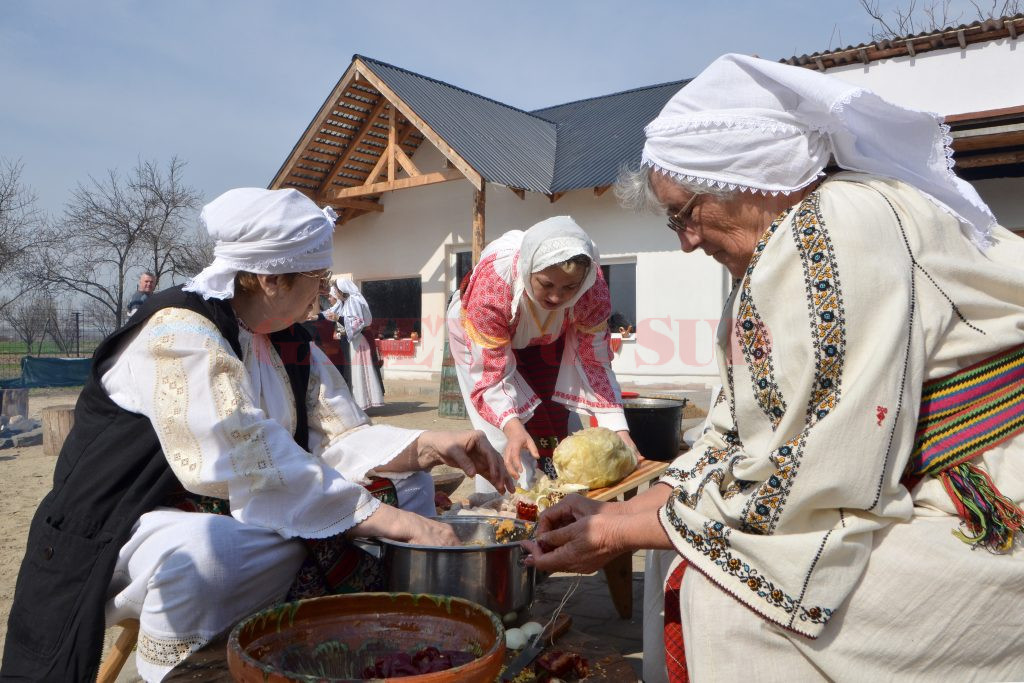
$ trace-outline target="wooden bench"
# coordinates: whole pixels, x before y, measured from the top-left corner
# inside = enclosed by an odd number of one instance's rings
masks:
[[[585,495],[589,498],[600,501],[611,501],[620,497],[624,500],[628,500],[637,494],[641,486],[645,488],[657,480],[669,466],[669,462],[645,460],[632,473],[616,484],[604,488],[588,491]],[[621,619],[628,619],[632,617],[633,604],[632,585],[632,553],[624,553],[609,562],[604,568],[605,577],[613,603]]]

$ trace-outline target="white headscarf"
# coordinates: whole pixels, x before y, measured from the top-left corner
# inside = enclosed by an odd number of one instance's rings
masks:
[[[995,217],[971,185],[954,175],[949,129],[939,115],[897,106],[865,89],[815,71],[737,54],[727,54],[715,61],[675,95],[647,127],[642,162],[682,181],[735,190],[779,194],[801,189],[820,177],[831,158],[842,168],[901,180],[924,192],[937,205],[958,219],[973,242],[980,247],[987,245]]]
[[[187,282],[183,290],[196,292],[205,298],[228,299],[234,297],[234,276],[240,271],[264,274],[279,274],[314,271],[331,267],[334,224],[337,216],[329,206],[321,210],[313,201],[295,189],[269,190],[258,188],[240,188],[226,191],[203,208],[200,217],[210,236],[216,240],[213,263]]]
[[[367,302],[356,284],[351,279],[338,278],[332,286],[336,298],[340,301],[343,293],[348,295],[342,305],[340,312],[344,319],[344,326],[349,339],[352,339],[372,322],[372,315]]]
[[[591,260],[591,264],[579,288],[571,299],[566,301],[561,308],[569,307],[575,304],[583,294],[593,286],[600,266],[598,249],[589,236],[568,216],[558,216],[541,221],[524,232],[521,243],[516,276],[513,280],[512,316],[516,315],[523,293],[536,302],[530,279],[532,274],[580,255],[587,255]]]

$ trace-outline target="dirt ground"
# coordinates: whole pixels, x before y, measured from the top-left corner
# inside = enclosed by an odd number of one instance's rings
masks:
[[[51,488],[54,458],[44,455],[42,446],[0,450],[0,556],[0,644],[4,641],[7,630],[7,622],[18,572],[23,555],[30,521],[39,502]],[[423,429],[469,429],[469,420],[443,418],[438,415],[436,389],[431,396],[430,387],[408,387],[415,392],[399,394],[389,387],[385,406],[368,411],[376,423]],[[36,390],[30,391],[28,415],[39,420],[42,409],[53,405],[74,404],[80,390],[54,389]]]

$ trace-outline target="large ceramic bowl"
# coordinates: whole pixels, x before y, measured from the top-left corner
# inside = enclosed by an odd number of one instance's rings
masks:
[[[406,683],[493,682],[499,674],[505,653],[504,631],[499,619],[491,612],[477,604],[461,598],[436,595],[400,593],[357,593],[319,598],[288,603],[256,613],[239,623],[231,632],[228,643],[228,663],[233,680],[254,683],[362,680],[366,678],[393,679]],[[431,646],[442,652],[462,653],[469,662],[446,670],[412,675],[365,675],[368,667],[395,664],[396,658],[423,657]]]

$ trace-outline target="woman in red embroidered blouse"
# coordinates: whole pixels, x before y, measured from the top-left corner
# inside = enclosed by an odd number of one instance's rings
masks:
[[[495,449],[502,451],[508,469],[530,481],[535,470],[534,459],[552,479],[556,475],[549,459],[556,445],[568,435],[569,409],[597,418],[598,425],[614,430],[632,447],[622,407],[621,392],[611,367],[608,324],[611,308],[609,290],[601,274],[598,250],[590,238],[568,215],[546,219],[525,231],[509,231],[488,246],[467,280],[453,298],[448,311],[449,342],[463,396],[474,428],[484,430]],[[477,478],[478,491],[491,491],[489,484]],[[520,458],[523,450],[533,457]]]

